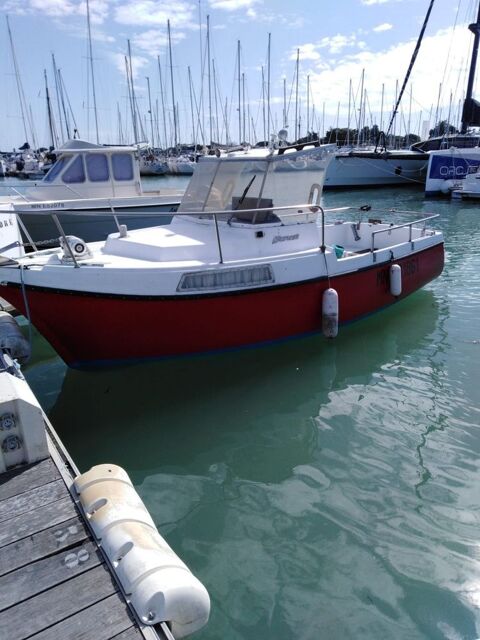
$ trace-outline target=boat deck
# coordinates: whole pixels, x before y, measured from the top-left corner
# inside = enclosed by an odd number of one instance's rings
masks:
[[[50,458],[37,463],[0,475],[0,637],[10,640],[21,640],[34,636],[35,640],[111,640],[149,640],[173,638],[165,625],[150,627],[139,624],[129,607],[104,558],[83,519],[69,490],[76,470],[65,452],[49,437]]]

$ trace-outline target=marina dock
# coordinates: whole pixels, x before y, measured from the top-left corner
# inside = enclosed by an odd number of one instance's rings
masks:
[[[40,407],[32,408],[44,419],[45,435],[34,424],[26,423],[25,416],[32,418],[31,405],[26,409],[13,398],[11,380],[26,392],[27,402],[36,400],[17,368],[19,380],[15,379],[15,364],[0,354],[0,514],[0,637],[10,640],[22,640],[33,637],[37,640],[175,640],[168,623],[162,621],[144,624],[129,601],[108,555],[100,544],[81,504],[79,480],[86,486],[96,485],[90,474],[97,469],[119,470],[128,478],[123,470],[113,465],[102,465],[79,477],[78,470]],[[147,565],[156,550],[150,544],[147,561],[142,554],[147,546],[145,540],[129,542],[136,573],[131,591],[135,592],[136,584],[142,581],[146,566],[151,586],[151,574],[161,574],[156,587],[150,589],[146,607],[157,599],[168,601],[168,591],[157,586],[166,580],[161,573],[167,568],[170,576],[176,565],[186,569],[165,542],[161,552],[169,554],[170,564]],[[27,462],[8,471],[9,462],[16,462],[21,455]],[[117,538],[125,534],[121,524],[115,522]],[[176,585],[175,600],[184,586],[180,578]],[[132,499],[126,496],[127,509],[132,510]],[[41,459],[28,463],[35,451]],[[145,509],[145,522],[152,521]],[[193,619],[190,615],[184,628],[190,625]],[[118,512],[118,501],[111,510]],[[191,632],[184,630],[176,638]],[[122,551],[124,558],[131,552]],[[131,495],[134,487],[128,487]],[[102,543],[107,541],[106,533]]]
[[[130,610],[100,550],[83,520],[69,489],[73,481],[72,469],[61,448],[49,437],[50,458],[6,473],[0,480],[0,627],[5,638],[21,640],[34,636],[43,640],[60,638],[64,640],[78,638],[80,630],[82,639],[109,640],[163,639],[168,637],[164,630],[141,625]]]

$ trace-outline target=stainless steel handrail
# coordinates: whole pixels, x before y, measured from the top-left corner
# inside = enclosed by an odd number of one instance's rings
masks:
[[[375,240],[376,236],[382,233],[390,233],[395,230],[402,228],[409,227],[409,242],[412,243],[412,233],[413,225],[417,224],[424,223],[423,228],[424,232],[426,229],[426,221],[439,217],[439,214],[431,214],[431,215],[412,221],[404,223],[397,225],[392,225],[387,228],[372,232],[372,236],[371,251],[373,255],[374,261],[376,260],[376,251],[380,251],[382,249],[375,249]]]
[[[34,250],[39,250],[26,230],[25,226],[20,217],[23,214],[38,216],[51,216],[57,228],[75,267],[81,266],[76,259],[67,240],[65,232],[57,215],[78,215],[78,210],[66,209],[57,209],[53,212],[49,210],[28,210],[17,209],[12,211],[0,209],[0,213],[16,214],[21,227]],[[316,214],[321,211],[322,217],[322,246],[324,246],[324,215],[323,210],[319,205],[308,204],[291,205],[250,209],[241,209],[242,214],[251,214],[253,219],[255,215],[262,212],[287,211],[295,209],[295,213],[287,214],[282,214],[282,218],[292,218],[307,214]],[[220,264],[224,262],[218,216],[235,213],[229,210],[212,211],[193,212],[149,211],[141,212],[142,216],[172,216],[189,217],[194,216],[213,217]],[[111,215],[115,221],[118,231],[121,232],[118,216],[131,216],[133,212],[123,212],[115,208],[109,199],[107,199],[109,206],[109,212],[103,210],[101,215]],[[82,210],[80,214],[94,217],[98,216],[99,212]],[[226,224],[231,220],[225,220]]]
[[[0,209],[0,213],[11,214],[49,216],[53,214],[70,215],[77,215],[80,213],[87,216],[112,215],[111,199],[105,197],[106,206],[110,211],[103,210],[99,211],[91,210],[66,209],[62,208],[51,210],[33,209]],[[204,217],[216,215],[236,213],[234,211],[221,209],[223,210],[201,211],[138,211],[142,215],[150,216],[154,217],[163,216],[169,217],[174,216],[200,216]],[[291,214],[287,217],[299,216],[309,212],[316,213],[320,209],[319,205],[308,204],[304,204],[250,209],[240,209],[241,213],[256,213],[266,211],[286,211],[294,209],[300,209],[295,213]],[[114,215],[125,216],[132,216],[132,211],[122,212],[120,208],[113,207],[114,211]],[[37,204],[49,204],[49,202],[40,202]],[[71,201],[61,201],[66,203]]]

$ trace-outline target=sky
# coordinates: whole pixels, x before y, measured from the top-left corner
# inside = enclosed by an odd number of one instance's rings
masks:
[[[0,150],[9,150],[23,144],[25,137],[13,56],[7,29],[8,16],[22,90],[27,133],[31,146],[50,145],[44,72],[46,71],[59,144],[67,135],[64,119],[59,113],[52,61],[53,53],[65,87],[64,100],[72,136],[72,112],[81,138],[96,143],[96,134],[90,66],[93,66],[100,143],[133,142],[134,137],[125,67],[128,39],[131,47],[134,88],[143,129],[138,137],[154,140],[162,146],[173,143],[173,106],[166,20],[170,20],[173,86],[178,118],[178,139],[183,142],[210,142],[210,129],[214,140],[238,142],[240,136],[252,142],[264,139],[264,131],[277,132],[286,124],[290,139],[294,139],[295,117],[302,136],[310,129],[322,132],[338,125],[356,127],[363,99],[363,123],[386,129],[396,96],[402,83],[431,0],[90,0],[92,55],[90,59],[87,31],[86,0],[0,0],[0,72],[2,87],[0,106]],[[466,84],[473,37],[466,27],[477,18],[478,0],[435,0],[419,55],[403,98],[394,132],[422,134],[442,118],[457,124]],[[270,92],[270,127],[264,127],[263,111]],[[240,44],[240,113],[238,109],[238,40]],[[298,103],[295,99],[297,51],[299,56]],[[207,15],[210,28],[210,75],[207,51]],[[162,109],[158,59],[164,84]],[[151,115],[149,111],[147,76],[150,84]],[[267,60],[270,37],[270,67]]]

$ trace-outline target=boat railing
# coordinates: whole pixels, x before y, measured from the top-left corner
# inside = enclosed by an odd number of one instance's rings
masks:
[[[222,247],[221,231],[219,223],[231,225],[236,212],[241,213],[241,219],[236,221],[240,223],[249,221],[247,217],[251,216],[252,221],[257,220],[258,227],[271,223],[270,219],[263,223],[258,221],[258,215],[266,215],[277,212],[281,215],[272,224],[293,225],[299,221],[304,222],[318,220],[321,226],[320,247],[324,253],[326,249],[325,236],[325,213],[349,210],[353,207],[343,207],[335,209],[324,209],[319,205],[310,203],[306,204],[259,208],[253,209],[198,211],[142,211],[140,215],[148,217],[170,216],[181,217],[197,217],[212,218],[214,223],[215,236],[220,263],[224,263],[224,253]],[[58,216],[78,215],[78,210],[62,209],[53,211],[49,210],[4,210],[0,209],[0,213],[10,214],[15,213],[21,229],[27,240],[26,246],[31,246],[35,252],[47,242],[35,242],[21,218],[22,213],[31,216],[51,216],[59,235],[49,241],[49,245],[60,237],[63,241],[64,248],[68,252],[74,266],[78,267],[79,265],[67,239],[67,235]],[[430,214],[411,221],[398,224],[391,224],[381,229],[372,232],[370,249],[375,263],[377,251],[382,251],[382,247],[375,247],[376,241],[380,234],[389,234],[403,228],[408,229],[408,241],[413,245],[413,230],[415,226],[423,224],[420,233],[425,234],[428,221],[438,217],[438,214]],[[127,226],[121,223],[121,217],[126,216],[131,216],[132,212],[124,212],[109,201],[110,212],[102,212],[102,215],[111,215],[120,237],[125,237],[128,231]],[[98,212],[90,211],[81,211],[82,215],[94,217],[98,216]],[[395,210],[391,210],[392,213],[413,213]],[[369,210],[370,215],[376,212]],[[381,223],[376,218],[375,223]]]
[[[440,214],[431,214],[421,218],[400,224],[394,225],[390,225],[386,228],[377,230],[372,232],[371,243],[371,251],[373,255],[373,261],[376,262],[376,252],[381,250],[381,248],[375,248],[375,241],[380,234],[390,234],[394,231],[404,228],[408,228],[408,241],[411,245],[413,250],[414,246],[413,231],[414,225],[418,225],[423,223],[423,227],[420,229],[423,236],[426,231],[428,221],[438,217]]]
[[[315,222],[320,212],[322,216],[322,227],[324,227],[323,210],[318,204],[306,203],[306,204],[248,209],[200,211],[155,211],[145,210],[137,213],[145,217],[196,217],[213,218],[215,233],[220,263],[224,262],[219,222],[231,225],[236,222],[240,224],[248,222],[249,217],[258,226],[271,223],[276,224],[280,223],[285,226],[295,224],[299,222]],[[37,251],[43,246],[51,247],[52,243],[58,241],[59,236],[63,241],[63,245],[68,253],[74,266],[79,267],[78,262],[67,240],[67,235],[58,216],[78,216],[79,210],[64,208],[52,210],[47,208],[31,209],[22,209],[18,207],[14,210],[0,209],[0,214],[16,214],[19,225],[27,242],[23,244]],[[50,217],[54,223],[59,235],[44,241],[34,241],[21,217],[21,215]],[[132,211],[124,212],[116,206],[107,198],[105,203],[110,211],[102,211],[100,215],[105,216],[111,215],[120,236],[125,237],[128,231],[126,225],[121,224],[121,217],[132,216]],[[275,219],[267,219],[265,223],[259,222],[259,216],[266,215],[280,213]],[[82,216],[94,217],[99,216],[98,212],[81,210]],[[55,201],[38,203],[42,207],[47,207]],[[236,213],[241,214],[241,219],[234,220]]]

